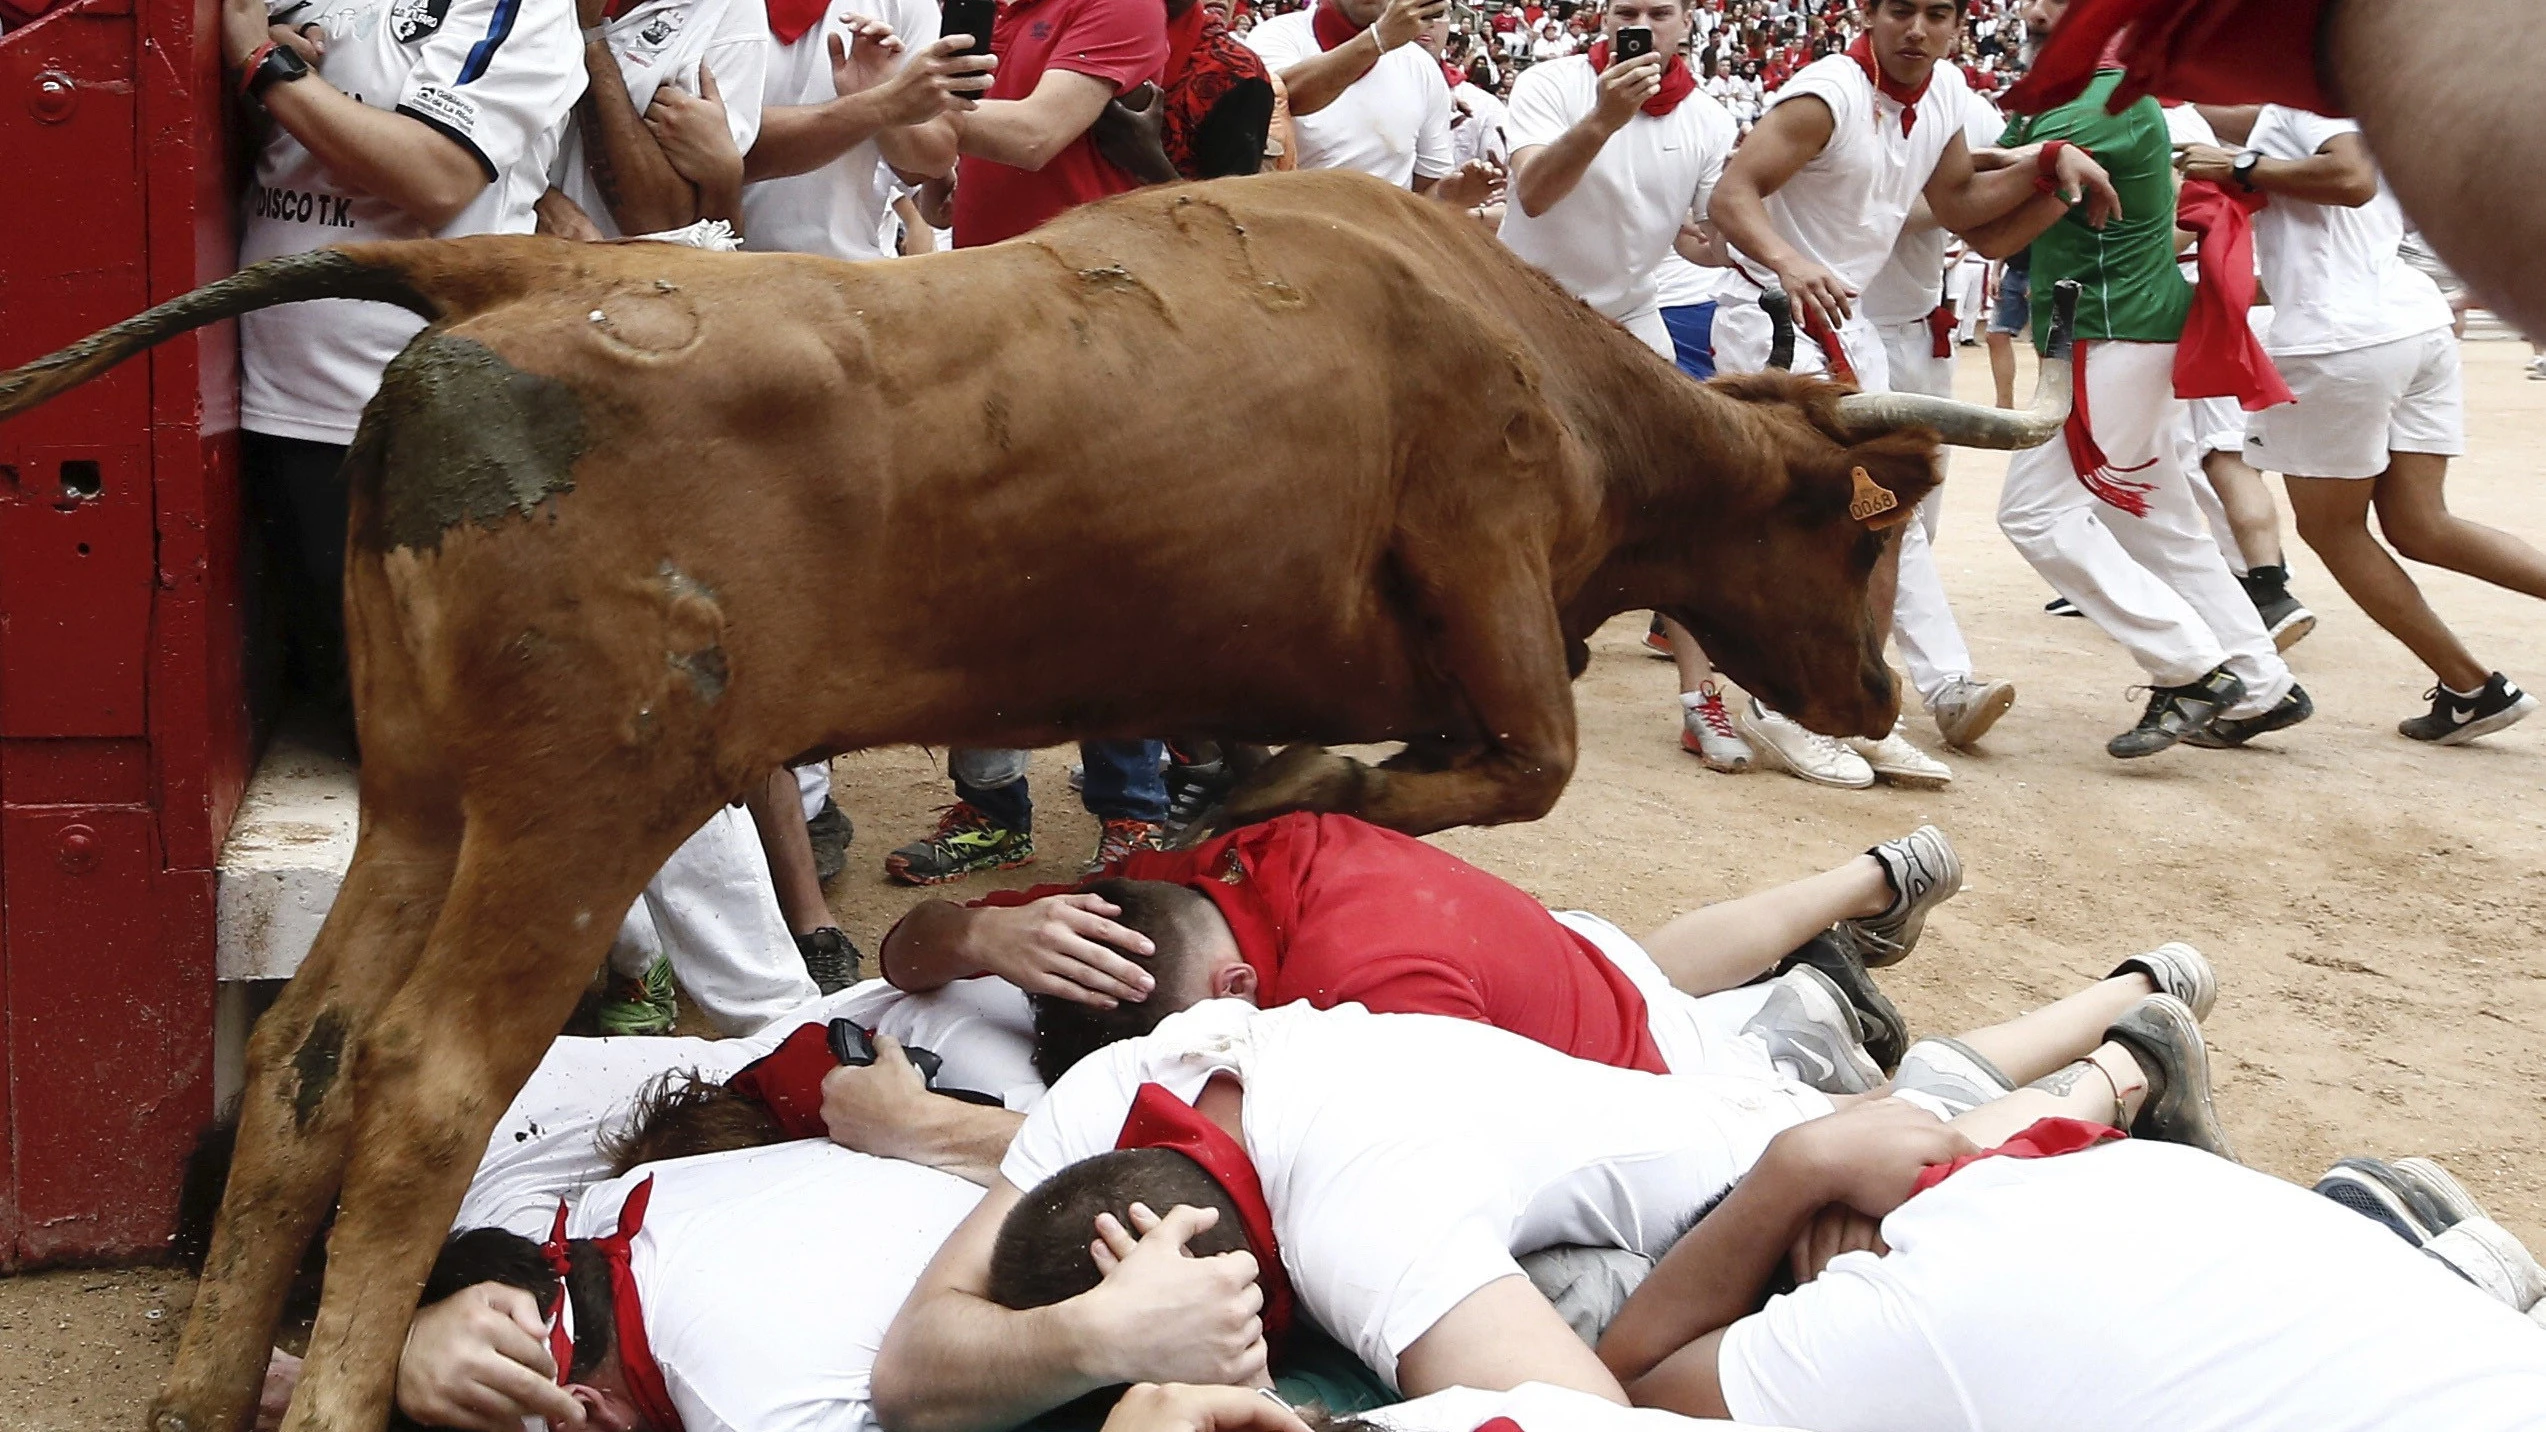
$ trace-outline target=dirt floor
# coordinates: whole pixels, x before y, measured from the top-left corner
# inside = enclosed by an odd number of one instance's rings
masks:
[[[2173,938],[2192,940],[2219,965],[2224,989],[2210,1024],[2222,1112],[2251,1164],[2306,1180],[2345,1152],[2436,1155],[2531,1246],[2546,1250],[2546,716],[2465,749],[2425,749],[2395,735],[2394,722],[2421,710],[2429,676],[2353,607],[2292,538],[2296,590],[2323,622],[2292,658],[2319,711],[2310,724],[2238,752],[2179,751],[2127,767],[2103,755],[2102,741],[2136,717],[2135,668],[2088,623],[2043,615],[2047,590],[1993,528],[2001,456],[1955,456],[1940,550],[1949,588],[1984,669],[2017,682],[2020,699],[1980,752],[1952,758],[1956,781],[1943,792],[1823,790],[1779,774],[1712,775],[1678,750],[1670,668],[1639,651],[1640,616],[1610,624],[1580,685],[1582,766],[1556,812],[1529,826],[1450,833],[1440,842],[1560,906],[1590,907],[1636,931],[1690,907],[1821,869],[1883,837],[1931,820],[1953,834],[1970,872],[1965,892],[1933,918],[1919,952],[1884,981],[1920,1030],[1945,1031],[2001,1020],[2106,972],[2121,955]],[[190,1290],[158,1269],[0,1278],[0,1429],[132,1429],[171,1354]],[[2546,543],[2534,451],[2546,442],[2546,386],[2523,381],[2524,345],[2467,346],[2473,449],[2451,484],[2458,511]],[[841,760],[838,796],[859,827],[850,869],[832,888],[845,927],[867,948],[916,896],[882,881],[881,854],[922,830],[946,794],[931,753],[894,749]],[[2479,656],[2529,684],[2546,687],[2546,625],[2533,601],[2448,574],[2416,573]],[[1064,752],[1047,752],[1035,766],[1043,863],[1016,876],[1066,879],[1092,842],[1092,827],[1063,784]],[[1986,400],[1987,366],[1974,349],[1961,366],[1962,396]]]

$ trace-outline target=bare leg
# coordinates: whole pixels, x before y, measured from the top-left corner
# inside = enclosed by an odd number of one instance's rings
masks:
[[[2126,1127],[2136,1118],[2147,1091],[2147,1079],[2128,1050],[2116,1043],[2104,1042],[2084,1058],[2062,1066],[2022,1089],[1956,1117],[1950,1125],[1983,1148],[1992,1148],[2044,1118],[2062,1117]]]
[[[2160,991],[2154,979],[2135,971],[2102,980],[2082,991],[2001,1024],[1958,1036],[1960,1042],[1982,1055],[2017,1084],[2028,1085],[2077,1059],[2080,1051],[2091,1049],[2103,1041],[2104,1031],[2143,998]]]
[[[1640,941],[1673,986],[1691,995],[1703,995],[1737,987],[1776,965],[1784,956],[1840,920],[1879,915],[1894,897],[1880,862],[1870,855],[1857,855],[1839,867],[1777,887],[1709,905],[1682,915]]]
[[[2375,502],[2382,532],[2398,554],[2412,561],[2443,567],[2534,597],[2546,598],[2546,554],[2514,535],[2449,513],[2444,495],[2447,458],[2429,454],[2393,453],[2388,471],[2375,480]]]
[[[2300,534],[2348,594],[2384,629],[2397,638],[2449,688],[2463,692],[2480,688],[2489,677],[2489,668],[2478,662],[2430,606],[2410,576],[2368,530],[2367,514],[2377,483],[2366,480],[2285,477],[2285,484]]]
[[[1985,335],[1995,393],[1996,407],[2011,409],[2015,407],[2016,362],[2013,336],[1991,330]]]
[[[2248,567],[2281,565],[2284,556],[2279,532],[2279,513],[2261,473],[2233,452],[2216,451],[2203,455],[2202,467],[2228,516],[2234,540]]]
[[[1678,673],[1680,691],[1684,694],[1696,691],[1702,682],[1715,678],[1716,672],[1692,633],[1665,615],[1661,620],[1664,631],[1671,644],[1671,654]]]
[[[795,776],[791,769],[781,767],[765,782],[746,796],[745,803],[753,819],[768,862],[781,913],[791,934],[803,935],[835,924],[821,890]]]

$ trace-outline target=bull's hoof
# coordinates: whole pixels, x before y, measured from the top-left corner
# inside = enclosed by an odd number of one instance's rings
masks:
[[[1361,808],[1369,766],[1312,744],[1300,743],[1285,748],[1233,790],[1222,808],[1222,828],[1246,824],[1295,811],[1357,814]]]

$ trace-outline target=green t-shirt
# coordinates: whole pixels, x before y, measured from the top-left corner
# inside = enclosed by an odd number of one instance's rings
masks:
[[[2124,75],[2118,70],[2102,72],[2079,98],[2037,117],[2013,117],[2002,143],[2011,148],[2059,138],[2083,147],[2109,174],[2124,212],[2099,231],[2087,225],[2082,204],[2072,210],[2030,245],[2030,291],[2035,312],[2034,337],[2038,349],[2049,341],[2048,305],[2055,282],[2073,278],[2081,284],[2074,333],[2079,338],[2172,342],[2179,340],[2193,292],[2180,273],[2174,248],[2176,201],[2171,142],[2161,108],[2153,98],[2142,98],[2117,115],[2105,113],[2106,102]]]

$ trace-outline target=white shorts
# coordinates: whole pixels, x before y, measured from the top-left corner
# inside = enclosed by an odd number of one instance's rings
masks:
[[[2229,396],[2185,400],[2188,435],[2196,463],[2214,452],[2241,453],[2245,447],[2250,419],[2238,399]]]
[[[2464,452],[2463,384],[2458,339],[2445,326],[2420,335],[2341,353],[2274,357],[2298,401],[2250,416],[2247,457],[2258,469],[2303,477],[2368,479],[2386,471],[2391,451],[2454,456]]]
[[[1650,1032],[1667,1068],[1672,1074],[1725,1073],[1781,1077],[1762,1039],[1740,1032],[1766,1003],[1768,988],[1762,984],[1700,997],[1676,989],[1640,944],[1604,918],[1586,911],[1553,911],[1553,918],[1593,942],[1636,986],[1645,1001]]]

